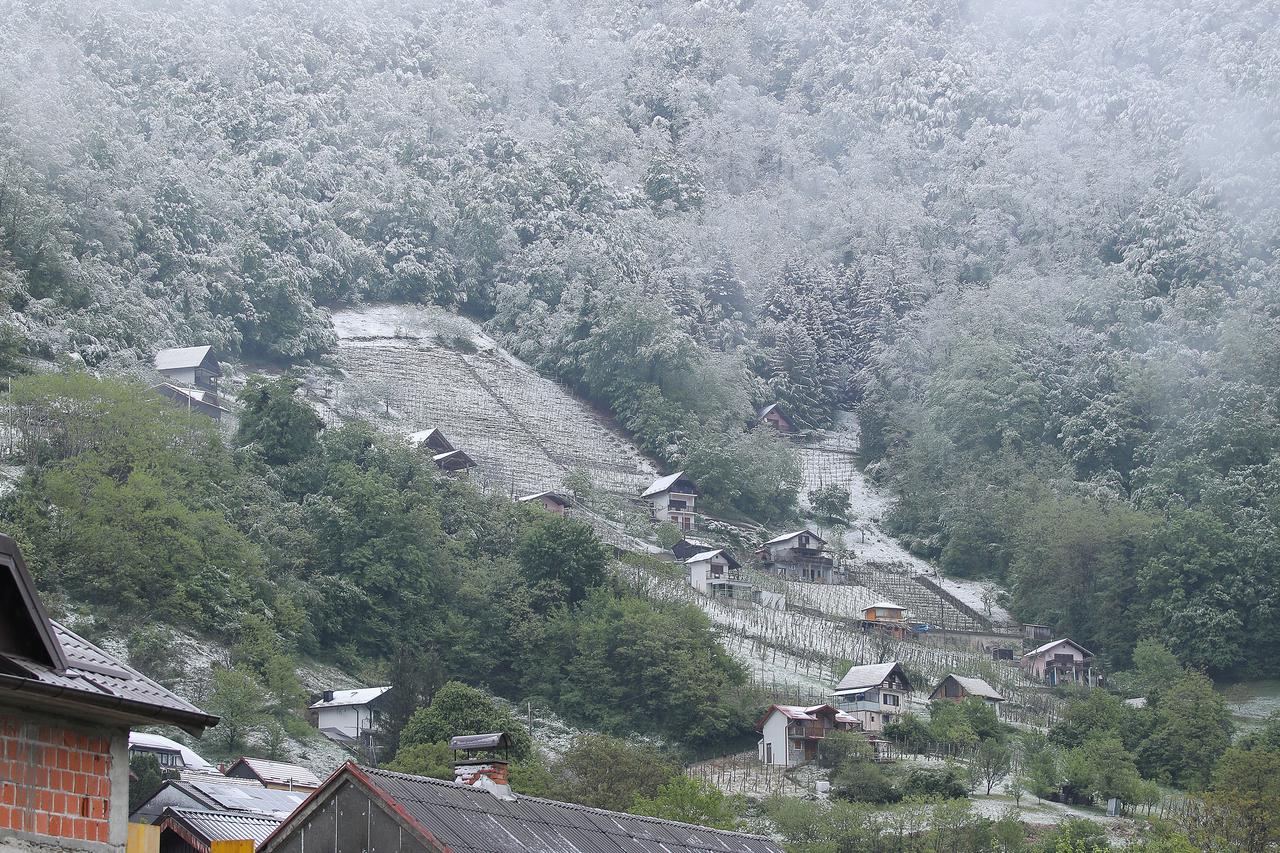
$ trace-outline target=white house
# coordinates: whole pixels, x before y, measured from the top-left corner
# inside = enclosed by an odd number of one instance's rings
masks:
[[[764,764],[788,767],[815,760],[821,743],[831,731],[860,731],[860,725],[854,717],[830,705],[807,707],[775,704],[770,707],[756,725],[756,730],[762,734],[758,745],[758,758]]]
[[[715,549],[694,555],[685,561],[689,583],[702,594],[712,598],[725,599],[738,606],[749,606],[753,601],[753,585],[741,580],[740,564],[726,549]]]
[[[202,389],[217,393],[217,381],[221,375],[220,367],[211,346],[199,346],[164,349],[157,353],[154,360],[154,369],[165,376],[168,381],[175,384]]]
[[[682,530],[693,530],[696,526],[696,499],[698,495],[697,485],[680,471],[655,480],[641,495],[641,499],[647,503],[653,520],[660,522],[671,522]]]
[[[886,662],[852,667],[838,685],[833,693],[836,699],[835,706],[858,721],[865,732],[882,732],[885,725],[901,714],[913,688],[899,662]]]
[[[834,560],[824,552],[826,541],[816,533],[807,528],[775,537],[765,542],[756,552],[765,568],[790,579],[831,584],[835,579],[835,569]]]
[[[1022,656],[1021,665],[1030,677],[1055,685],[1066,683],[1092,685],[1098,682],[1098,673],[1092,669],[1094,654],[1068,638],[1062,638],[1045,644]]]
[[[341,742],[358,741],[365,734],[376,728],[378,720],[377,700],[391,690],[390,686],[350,690],[326,690],[321,699],[309,706],[314,724],[319,730],[331,739]]]
[[[572,503],[568,498],[554,491],[545,491],[539,493],[518,497],[517,501],[521,503],[540,505],[545,510],[565,517]]]

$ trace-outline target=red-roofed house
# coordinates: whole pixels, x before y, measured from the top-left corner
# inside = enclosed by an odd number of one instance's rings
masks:
[[[809,707],[775,704],[770,707],[755,726],[762,736],[758,744],[758,758],[764,764],[788,767],[815,760],[821,743],[831,731],[860,731],[862,725],[851,715],[845,713],[830,705],[821,705]]]

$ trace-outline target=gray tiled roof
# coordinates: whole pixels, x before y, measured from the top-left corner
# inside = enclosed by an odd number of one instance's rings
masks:
[[[714,850],[723,853],[781,853],[781,846],[763,837],[602,810],[535,797],[518,796],[513,800],[501,800],[485,790],[446,781],[372,769],[361,768],[366,777],[441,842],[457,853],[617,853],[621,851],[652,851],[656,853],[691,853]]]
[[[82,700],[86,703],[131,712],[151,721],[200,728],[215,725],[219,718],[204,713],[198,708],[55,621],[49,620],[66,660],[68,668],[60,671],[38,661],[11,656],[12,661],[25,671],[25,679],[48,687],[64,689],[63,697]]]

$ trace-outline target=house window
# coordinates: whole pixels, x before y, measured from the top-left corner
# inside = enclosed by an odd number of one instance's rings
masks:
[[[898,696],[891,694],[882,694],[883,704],[896,707],[900,705],[900,700]]]
[[[870,722],[875,724],[876,720],[876,715],[871,713],[870,718]]]

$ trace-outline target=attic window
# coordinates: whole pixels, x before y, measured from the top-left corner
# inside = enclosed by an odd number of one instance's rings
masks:
[[[57,642],[52,636],[50,627],[34,601],[34,592],[11,554],[0,552],[0,654],[29,659],[58,669],[63,665],[49,645]]]

